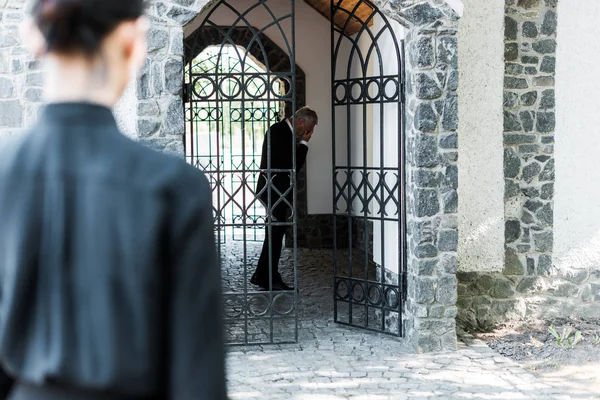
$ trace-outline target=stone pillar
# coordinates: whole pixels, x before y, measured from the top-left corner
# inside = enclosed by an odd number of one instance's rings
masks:
[[[511,277],[548,275],[552,264],[553,234],[554,155],[555,107],[555,64],[557,17],[555,0],[506,0],[505,31],[504,136],[505,216],[505,263],[504,274],[508,278],[506,286],[512,286]]]
[[[458,158],[458,107],[457,96],[458,80],[457,15],[448,7],[433,1],[407,2],[395,2],[388,15],[405,22],[410,28],[406,41],[406,98],[405,105],[407,237],[407,295],[404,319],[404,333],[411,346],[418,352],[455,350],[457,345],[455,324],[457,295],[458,195],[456,190],[458,185],[458,171],[456,162]]]

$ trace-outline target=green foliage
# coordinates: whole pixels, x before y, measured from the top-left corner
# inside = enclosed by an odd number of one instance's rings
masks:
[[[549,333],[555,338],[557,345],[562,347],[567,346],[574,346],[578,344],[583,338],[582,331],[575,331],[570,327],[564,327],[562,333],[559,333],[552,325],[549,329]]]

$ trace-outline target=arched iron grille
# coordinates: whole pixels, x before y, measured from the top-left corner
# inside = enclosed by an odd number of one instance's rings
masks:
[[[289,282],[297,287],[297,246],[296,242],[297,218],[294,211],[288,221],[274,221],[270,216],[276,204],[284,201],[293,212],[296,202],[296,170],[275,170],[270,167],[270,156],[265,170],[260,169],[260,151],[266,126],[283,118],[282,111],[288,116],[296,111],[296,76],[294,31],[295,27],[294,0],[283,3],[279,0],[262,0],[248,6],[241,6],[239,2],[220,0],[208,11],[199,28],[186,39],[185,104],[186,116],[185,148],[188,162],[205,171],[209,177],[213,191],[213,207],[219,254],[223,267],[224,302],[227,339],[229,344],[293,343],[298,341],[297,291],[260,291],[249,282],[258,258],[256,238],[259,231],[272,230],[274,226],[286,226],[293,231],[292,257],[285,257],[294,264],[284,266]],[[288,198],[284,192],[276,199],[269,183],[265,189],[269,195],[266,210],[257,199],[255,180],[260,172],[271,182],[274,174],[289,174],[291,185]],[[278,60],[277,66],[272,65],[266,36],[276,36],[288,60]],[[202,65],[197,65],[197,56],[210,45],[213,53]],[[226,241],[228,232],[232,232],[238,240]],[[245,35],[246,43],[240,47],[239,35]],[[255,67],[260,64],[264,65],[264,71]],[[267,22],[257,27],[258,20]]]
[[[400,336],[402,332],[402,312],[405,295],[405,228],[403,102],[403,42],[398,40],[398,33],[388,19],[368,0],[355,1],[331,0],[332,75],[333,105],[333,161],[334,231],[342,224],[348,224],[348,249],[340,249],[337,244],[341,242],[334,238],[334,318],[337,323]],[[358,22],[362,28],[355,34],[347,34],[349,25]],[[339,26],[339,20],[346,22],[344,26]]]
[[[231,101],[218,103],[213,81],[204,77],[196,80],[192,89],[194,101],[186,104],[186,124],[190,124],[184,145],[186,158],[189,163],[204,171],[215,172],[218,165],[221,171],[232,170],[240,171],[244,168],[249,171],[258,171],[260,167],[261,148],[265,133],[272,124],[281,120],[281,104],[276,101],[269,102],[267,94],[269,77],[264,69],[251,59],[247,59],[244,64],[237,56],[237,52],[244,53],[244,49],[235,50],[231,47],[211,46],[200,53],[187,67],[191,69],[187,74],[194,76],[239,76],[243,74],[251,74],[252,78],[247,80],[245,90],[252,99],[242,103],[240,83],[234,78],[222,80],[220,89]],[[260,202],[255,202],[248,207],[248,212],[244,213],[242,209],[244,197],[251,198],[258,179],[258,172],[250,172],[245,186],[236,174],[226,175],[220,192],[216,191],[213,201],[218,202],[217,194],[222,196],[221,201],[224,205],[221,220],[235,224],[227,229],[220,223],[220,238],[223,243],[229,239],[238,240],[261,241],[265,238],[261,225],[265,223],[265,210]],[[282,82],[272,81],[272,89],[274,93],[282,93]],[[240,228],[243,224],[243,218],[247,218],[248,225],[246,235]],[[217,141],[216,132],[221,134]],[[217,160],[218,152],[221,156]]]

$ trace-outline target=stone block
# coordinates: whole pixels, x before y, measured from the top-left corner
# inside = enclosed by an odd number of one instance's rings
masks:
[[[542,169],[539,163],[535,162],[533,162],[523,167],[522,175],[522,179],[526,182],[529,183],[540,173]]]
[[[446,273],[451,274],[456,274],[458,267],[458,259],[455,255],[443,254],[440,259],[440,269]]]
[[[498,300],[494,301],[491,307],[491,313],[494,317],[495,320],[504,321],[509,320],[518,320],[526,315],[526,307],[525,302],[521,299],[513,299],[509,300]]]
[[[540,104],[540,108],[545,109],[554,108],[555,106],[555,90],[553,89],[543,90]],[[553,130],[553,126],[551,129]]]
[[[511,148],[505,148],[504,153],[504,174],[505,178],[515,178],[519,175],[521,168],[521,160],[517,153]]]
[[[530,67],[525,67],[524,72],[525,74],[530,75],[535,75],[539,72],[538,71],[536,67],[528,66]]]
[[[519,119],[517,115],[508,111],[504,111],[504,119],[503,126],[504,132],[518,132],[523,131],[523,128]]]
[[[415,41],[410,44],[409,56],[412,64],[417,66],[420,68],[425,68],[434,66],[435,62],[435,54],[433,45],[433,41],[432,37],[426,36],[424,37],[420,37]]]
[[[458,59],[457,38],[454,36],[446,36],[438,40],[438,62],[446,64],[454,68],[458,68]]]
[[[505,77],[504,80],[504,88],[507,89],[527,89],[529,86],[526,79],[522,78],[509,77]]]
[[[527,275],[535,275],[535,261],[533,258],[529,257],[528,256],[526,260],[527,268]]]
[[[517,6],[525,9],[528,10],[537,8],[541,3],[541,0],[518,0],[517,5]]]
[[[566,268],[564,267],[558,270],[558,277],[563,279],[574,284],[581,285],[589,279],[589,270],[586,268],[579,269],[571,268]]]
[[[417,167],[433,167],[437,166],[439,161],[437,145],[435,136],[430,135],[419,135],[415,140],[415,147],[414,151],[415,157],[415,163]]]
[[[557,13],[551,10],[546,12],[542,25],[541,29],[541,33],[544,35],[548,36],[556,34],[557,26]]]
[[[419,353],[423,353],[438,352],[442,350],[441,341],[439,337],[434,334],[414,333],[418,335],[417,344],[417,350]]]
[[[456,351],[457,347],[457,337],[456,332],[455,330],[451,330],[441,336],[441,350],[444,351]]]
[[[504,54],[505,61],[514,61],[518,59],[519,51],[518,44],[516,43],[505,43],[505,47]]]
[[[519,145],[518,150],[519,154],[535,154],[540,152],[540,145],[536,144],[529,144],[525,145]]]
[[[555,78],[552,76],[538,76],[540,77],[535,77],[533,80],[533,86],[538,87],[554,87],[555,85]]]
[[[537,271],[539,275],[544,276],[550,276],[554,274],[555,274],[555,270],[552,264],[552,257],[547,254],[543,254],[539,256],[538,261],[538,266]]]
[[[438,255],[438,248],[431,244],[423,244],[415,247],[415,256],[418,258],[430,258],[437,257]]]
[[[170,53],[173,55],[178,56],[183,56],[184,54],[184,42],[183,31],[180,30],[175,32],[172,36]]]
[[[163,127],[163,133],[167,135],[175,135],[179,136],[183,135],[184,131],[184,123],[183,106],[180,99],[174,99],[170,103],[164,116]]]
[[[509,220],[505,222],[505,242],[508,243],[512,243],[516,241],[521,235],[521,230],[520,221],[516,220]]]
[[[536,217],[539,223],[539,226],[544,227],[551,227],[553,224],[553,213],[552,204],[550,203],[546,203],[541,209],[536,212]]]
[[[43,90],[40,88],[27,88],[25,92],[25,99],[30,102],[34,103],[41,102],[43,98]]]
[[[524,64],[536,64],[536,66],[539,62],[539,57],[535,56],[524,56],[522,57],[521,58],[521,62]]]
[[[439,139],[439,147],[443,149],[456,149],[458,145],[457,133],[446,133],[444,134],[440,134]]]
[[[600,284],[596,284],[594,283],[590,285],[591,297],[593,300],[594,301],[600,301]]]
[[[414,125],[415,129],[424,132],[435,132],[437,129],[438,119],[431,105],[427,103],[421,103],[417,108],[414,119]]]
[[[419,169],[414,172],[414,181],[417,187],[424,188],[436,188],[439,184],[439,173],[435,171],[427,170],[423,169]]]
[[[525,93],[521,95],[521,102],[522,102],[524,106],[530,106],[534,105],[537,100],[538,96],[537,91],[533,90],[533,91]]]
[[[534,233],[533,235],[535,250],[539,252],[551,252],[553,248],[553,231],[547,231],[543,232]]]
[[[27,74],[26,79],[26,86],[29,86],[40,87],[44,85],[44,76],[42,72],[35,72]]]
[[[451,131],[456,131],[458,128],[458,96],[453,93],[448,93],[445,100],[444,107],[442,122],[442,126],[444,130]]]
[[[435,298],[435,285],[436,281],[434,278],[422,277],[418,277],[414,280],[415,288],[415,302],[419,304],[429,304],[433,302]]]
[[[515,41],[517,40],[518,32],[518,22],[514,19],[510,17],[506,16],[505,19],[505,40],[511,41]]]
[[[138,105],[137,114],[139,116],[146,116],[159,117],[160,111],[160,109],[157,102],[153,100],[152,101],[142,102],[141,101]]]
[[[421,189],[416,191],[414,204],[415,210],[415,215],[418,217],[423,217],[436,215],[440,210],[439,204],[438,195],[436,190],[428,189]]]
[[[443,203],[443,212],[447,214],[458,213],[458,195],[456,190],[450,190],[443,193],[442,197]]]
[[[416,75],[415,86],[415,91],[417,98],[430,100],[438,98],[442,95],[442,90],[439,85],[437,81],[431,76],[425,73],[419,73]]]
[[[431,306],[430,306],[427,314],[429,318],[443,318],[444,314],[445,307],[443,305],[435,304]]]
[[[513,63],[506,63],[505,66],[505,74],[510,75],[519,75],[523,74],[524,68],[521,64]]]
[[[519,97],[517,93],[505,91],[503,97],[503,106],[507,108],[515,108],[518,104]]]
[[[544,56],[540,67],[540,71],[544,73],[549,73],[553,74],[555,73],[556,63],[556,58],[552,56]]]
[[[515,254],[506,254],[505,257],[503,273],[505,275],[516,275],[514,276],[524,275],[525,271],[522,260],[520,259],[519,255]]]
[[[159,127],[159,123],[156,121],[144,119],[139,119],[137,125],[137,132],[140,137],[150,137],[158,131]]]
[[[529,111],[523,111],[519,113],[519,118],[524,131],[526,132],[530,132],[533,130],[534,124],[534,116],[533,112]]]
[[[179,7],[172,7],[167,14],[167,17],[178,23],[181,27],[185,25],[197,16],[197,12],[187,9]]]
[[[0,77],[0,99],[5,99],[13,97],[15,94],[15,87],[13,81],[13,79],[2,77]]]
[[[543,293],[546,289],[546,285],[543,278],[535,276],[527,276],[522,279],[517,286],[517,292],[524,294],[536,294]]]
[[[177,95],[181,94],[183,81],[183,63],[179,60],[171,59],[165,63],[164,75],[165,81],[165,88],[169,93]]]
[[[0,103],[0,127],[13,128],[21,128],[23,125],[23,107],[19,101],[15,100],[2,100]]]
[[[459,81],[459,74],[457,70],[453,70],[449,73],[447,82],[446,87],[448,91],[455,91],[458,89]]]
[[[436,301],[447,306],[451,306],[455,304],[457,300],[457,287],[458,283],[455,275],[449,275],[439,278],[436,296]]]
[[[540,54],[552,54],[556,52],[556,40],[554,39],[545,39],[532,43],[532,47],[534,51]]]
[[[469,289],[472,294],[479,295],[487,295],[490,291],[494,285],[496,279],[492,275],[476,273],[476,278],[473,279]]]
[[[455,165],[450,165],[446,167],[444,176],[443,185],[444,187],[453,189],[457,189],[458,187],[458,167]]]
[[[554,159],[552,159],[547,162],[539,176],[539,180],[542,181],[552,181],[552,183],[555,179],[555,163]]]
[[[514,288],[514,284],[509,280],[502,278],[498,277],[490,293],[492,297],[499,299],[503,299],[512,297],[515,293]]]
[[[505,184],[504,195],[505,199],[508,199],[515,196],[519,195],[520,191],[520,185],[516,182],[511,179],[505,179]]]
[[[556,281],[547,291],[557,297],[579,297],[579,286],[569,282],[564,282]]]
[[[414,260],[414,262],[416,266],[416,271],[415,271],[418,276],[432,276],[439,261],[435,260]]]
[[[552,183],[548,183],[541,186],[540,198],[544,200],[549,200],[553,199],[554,191],[554,184]]]
[[[457,316],[458,312],[458,308],[456,306],[452,306],[450,307],[446,307],[444,311],[444,317],[449,318],[454,318]]]
[[[404,13],[406,20],[417,26],[421,26],[430,24],[440,19],[444,16],[440,8],[434,7],[427,3],[423,3],[404,9]]]
[[[536,135],[528,134],[504,134],[503,136],[503,140],[505,145],[518,144],[528,143],[532,143],[536,142],[537,138]]]
[[[538,35],[538,28],[535,22],[531,21],[525,21],[522,26],[522,28],[523,36],[527,38],[536,38]]]
[[[534,223],[535,221],[533,214],[525,210],[523,210],[521,217],[521,222],[526,225],[530,225]]]

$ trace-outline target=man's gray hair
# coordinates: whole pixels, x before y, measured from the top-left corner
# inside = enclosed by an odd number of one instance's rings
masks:
[[[318,116],[316,112],[309,107],[307,106],[301,108],[296,111],[295,118],[296,120],[301,119],[306,119],[318,124]]]

